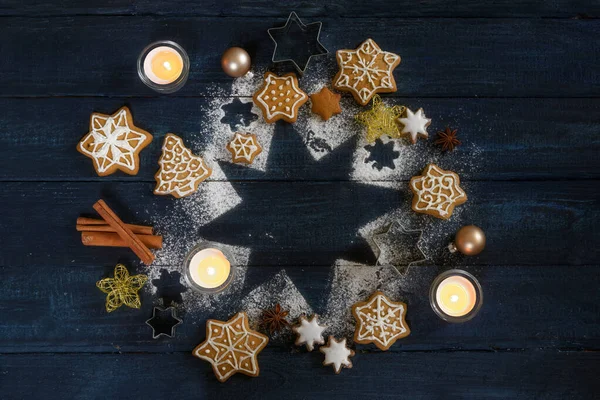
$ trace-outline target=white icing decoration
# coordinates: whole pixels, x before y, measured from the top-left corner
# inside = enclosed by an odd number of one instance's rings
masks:
[[[338,342],[332,337],[330,337],[327,346],[321,347],[320,351],[325,354],[324,365],[333,365],[334,369],[336,373],[340,373],[342,366],[347,368],[351,368],[352,364],[349,358],[354,355],[354,352],[346,347],[346,338]]]
[[[324,339],[321,333],[328,327],[323,325],[319,325],[318,320],[318,316],[314,315],[309,321],[304,317],[300,317],[300,325],[292,328],[296,332],[298,336],[295,344],[298,346],[305,344],[308,351],[312,351],[315,344],[324,344]]]
[[[234,154],[234,158],[239,159],[244,159],[248,164],[252,162],[253,157],[256,153],[261,151],[255,138],[251,135],[246,135],[236,132],[233,139],[229,142],[228,146],[233,150]]]
[[[258,366],[256,361],[256,357],[261,350],[265,347],[269,339],[253,331],[247,329],[247,316],[242,313],[238,313],[232,320],[225,322],[209,320],[209,332],[217,332],[219,331],[210,329],[214,326],[221,328],[221,334],[210,334],[203,343],[194,350],[193,354],[197,357],[207,361],[213,365],[213,369],[219,380],[223,381],[227,379],[236,372],[244,372],[255,376],[258,372]],[[203,351],[206,347],[210,348],[214,353],[213,357],[206,356]],[[258,345],[249,346],[251,340],[258,342]]]
[[[416,143],[418,135],[420,135],[427,138],[428,136],[427,128],[431,122],[431,119],[426,118],[422,108],[418,109],[416,113],[413,113],[410,109],[406,108],[406,117],[397,119],[404,126],[400,134],[409,134],[413,143]]]
[[[105,172],[115,165],[133,172],[137,169],[135,153],[147,143],[147,134],[132,129],[127,119],[127,113],[126,109],[120,109],[116,115],[112,116],[108,116],[94,113],[91,118],[91,126],[92,130],[79,142],[79,150],[92,158],[97,170],[100,174]],[[83,144],[91,140],[93,144],[90,150]]]
[[[361,104],[366,104],[375,93],[379,90],[387,90],[393,88],[393,77],[392,72],[394,67],[398,62],[400,57],[393,53],[382,51],[372,39],[369,39],[364,42],[355,50],[338,50],[336,54],[340,68],[340,72],[334,86],[338,88],[346,88],[355,92],[361,101]],[[382,69],[375,64],[378,59],[382,59],[386,67]],[[364,82],[368,81],[368,87],[358,89],[358,86]]]
[[[159,172],[156,177],[157,185],[154,191],[155,194],[171,194],[175,193],[179,197],[183,197],[195,192],[198,183],[210,176],[211,171],[201,157],[193,155],[189,149],[185,147],[181,138],[175,135],[167,134],[163,143],[162,154],[159,163],[160,167]],[[174,158],[172,154],[183,154],[183,162],[180,157],[175,157],[176,163],[168,161]]]
[[[266,84],[264,89],[256,97],[257,101],[265,108],[268,121],[278,115],[282,115],[291,119],[296,118],[296,113],[298,104],[307,99],[307,95],[296,86],[292,76],[280,77],[269,73],[266,78]],[[289,109],[281,110],[276,110],[275,105],[271,106],[264,100],[269,99],[265,95],[270,85],[275,85],[275,83],[281,81],[287,85],[291,85],[294,94],[293,98],[296,99]],[[273,101],[280,97],[284,97],[287,103],[290,91],[288,90],[286,94],[281,90],[286,88],[279,84],[277,96],[272,98]],[[271,90],[271,94],[275,94],[275,90]]]
[[[422,176],[412,177],[410,184],[418,201],[414,203],[415,210],[421,212],[433,211],[441,217],[448,217],[455,205],[464,203],[466,200],[466,193],[460,188],[456,173],[443,170],[434,164],[430,164],[424,171]]]
[[[407,328],[403,324],[405,308],[402,304],[390,301],[387,297],[380,293],[373,297],[368,303],[363,306],[357,307],[354,311],[357,317],[359,324],[357,328],[358,333],[356,337],[357,341],[368,341],[378,343],[383,347],[387,347],[400,336],[407,332]]]

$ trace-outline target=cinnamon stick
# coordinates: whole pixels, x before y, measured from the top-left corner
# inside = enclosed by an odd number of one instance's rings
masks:
[[[94,232],[115,232],[114,228],[107,224],[102,220],[101,220],[103,224],[80,224],[80,218],[78,218],[78,222],[76,226],[76,230],[81,232],[85,231]],[[148,235],[152,235],[153,231],[152,227],[148,226],[135,225],[129,224],[125,224],[133,233],[137,234]]]
[[[106,222],[115,229],[115,231],[141,260],[144,264],[149,265],[154,261],[155,257],[153,253],[148,248],[126,225],[108,206],[103,200],[100,200],[95,203],[93,207]]]
[[[128,247],[127,243],[116,233],[112,232],[97,232],[83,231],[81,235],[82,243],[87,246],[119,247]],[[162,236],[154,235],[137,235],[141,242],[149,248],[156,249],[162,248]]]

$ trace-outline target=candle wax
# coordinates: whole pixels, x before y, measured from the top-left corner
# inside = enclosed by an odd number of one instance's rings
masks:
[[[460,276],[450,276],[442,281],[439,285],[436,291],[436,302],[441,310],[448,315],[456,317],[463,316],[467,314],[474,308],[477,298],[475,287],[468,279]]]
[[[220,286],[226,282],[231,272],[231,267],[229,262],[222,252],[216,249],[204,249],[193,256],[190,262],[189,269],[191,279],[198,285],[205,288],[215,288]]]
[[[183,70],[183,57],[174,49],[167,46],[160,46],[150,51],[144,60],[144,72],[151,81],[158,84],[168,84],[174,82],[181,74]]]

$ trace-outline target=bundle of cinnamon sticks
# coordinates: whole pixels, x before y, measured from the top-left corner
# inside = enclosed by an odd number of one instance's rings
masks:
[[[158,249],[162,248],[162,236],[153,234],[153,228],[149,226],[126,224],[109,208],[103,200],[98,200],[93,207],[103,219],[78,217],[76,227],[77,231],[81,232],[82,243],[87,246],[122,247],[130,247],[145,264],[151,264],[155,257],[149,249]]]

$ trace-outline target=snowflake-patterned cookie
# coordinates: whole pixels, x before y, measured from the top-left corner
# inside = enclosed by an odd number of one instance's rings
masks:
[[[265,74],[263,86],[257,91],[253,97],[253,101],[262,112],[266,123],[272,123],[278,120],[283,120],[290,123],[294,123],[297,120],[299,108],[308,101],[308,95],[299,88],[298,79],[294,73],[290,73],[282,76],[278,76],[271,72]]]
[[[383,51],[372,39],[368,39],[355,50],[337,50],[336,55],[339,71],[333,81],[334,88],[338,90],[350,92],[358,103],[364,106],[369,102],[373,95],[377,93],[384,93],[395,92],[397,89],[395,80],[393,75],[393,71],[399,64],[401,60],[400,56],[390,52]]]
[[[200,183],[209,177],[212,172],[201,157],[193,155],[189,149],[185,147],[181,138],[173,134],[168,133],[165,138],[159,163],[160,168],[155,177],[157,184],[153,194],[162,195],[170,194],[177,198],[188,196],[196,191]]]
[[[357,322],[355,330],[354,339],[355,343],[364,344],[373,343],[381,350],[386,351],[394,344],[396,340],[407,336],[411,333],[405,320],[406,310],[406,304],[401,302],[395,302],[391,300],[381,292],[377,291],[365,302],[358,302],[352,306],[352,313]]]
[[[224,382],[237,372],[253,377],[259,376],[258,355],[267,344],[269,340],[267,336],[250,329],[246,313],[240,312],[226,322],[211,319],[206,322],[206,339],[193,350],[193,355],[211,363],[214,373],[219,381]]]
[[[460,177],[454,172],[444,170],[434,164],[428,164],[422,174],[411,178],[410,183],[410,187],[413,192],[412,208],[415,212],[427,214],[442,219],[449,219],[455,207],[467,201],[467,196],[460,186]]]
[[[291,329],[298,335],[295,343],[296,347],[305,344],[308,351],[312,351],[315,344],[324,344],[324,340],[322,333],[327,327],[318,323],[318,315],[315,314],[309,321],[304,315],[299,318],[299,324]]]
[[[226,148],[232,155],[232,162],[239,163],[251,164],[257,155],[258,156],[262,151],[262,149],[255,134],[236,132],[232,140],[227,144]]]
[[[93,160],[95,170],[99,176],[107,176],[119,170],[131,175],[136,175],[139,170],[139,154],[152,140],[152,135],[134,125],[130,110],[125,106],[112,115],[93,113],[90,119],[90,130],[78,144],[77,150]]]
[[[419,108],[415,114],[410,109],[406,108],[406,116],[398,119],[399,122],[402,126],[401,134],[405,135],[409,135],[411,140],[412,144],[416,143],[418,137],[420,136],[426,139],[428,136],[427,128],[431,123],[431,119],[427,118],[426,117],[422,108]]]
[[[355,352],[347,347],[345,338],[338,342],[333,336],[329,336],[327,346],[320,347],[319,351],[325,354],[325,359],[323,362],[323,366],[332,365],[336,374],[340,373],[342,367],[347,368],[352,368],[352,362],[350,361],[350,357],[354,356]]]

